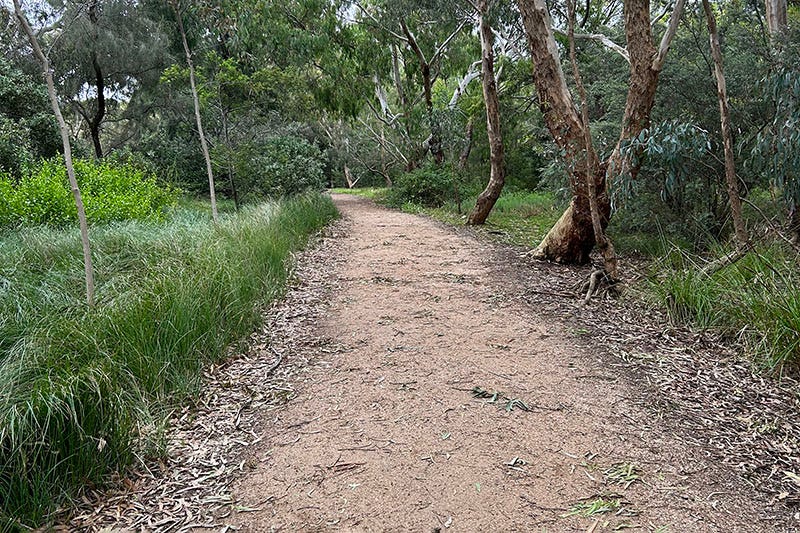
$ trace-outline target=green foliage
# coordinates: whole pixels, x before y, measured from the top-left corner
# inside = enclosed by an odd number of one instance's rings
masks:
[[[93,223],[106,223],[119,220],[162,220],[166,207],[174,204],[178,192],[173,189],[159,185],[153,175],[148,175],[138,167],[128,163],[105,161],[74,160],[77,180],[82,193],[88,220]],[[41,162],[16,183],[7,175],[0,174],[0,194],[6,207],[0,211],[0,226],[35,225],[44,224],[63,227],[77,219],[77,212],[70,188],[64,163],[60,158]]]
[[[454,198],[456,184],[454,176],[449,170],[443,167],[426,166],[401,175],[395,181],[394,186],[388,191],[387,200],[391,206],[399,206],[407,202],[426,207],[439,207]]]
[[[645,129],[637,137],[620,146],[622,153],[641,163],[643,168],[634,179],[630,175],[622,176],[612,185],[612,196],[616,208],[625,208],[621,215],[622,220],[614,220],[615,227],[622,233],[648,232],[658,239],[663,232],[672,239],[688,239],[702,248],[725,237],[728,212],[724,186],[721,177],[724,173],[716,152],[719,147],[712,142],[708,132],[695,124],[672,120],[655,124]]]
[[[57,39],[47,42],[50,60],[58,79],[58,92],[72,107],[85,124],[79,131],[89,140],[91,124],[99,120],[102,145],[108,145],[105,139],[126,139],[129,134],[118,129],[115,124],[129,118],[142,119],[136,106],[129,103],[139,88],[151,86],[157,82],[160,72],[169,62],[169,39],[158,19],[150,16],[142,2],[127,0],[95,0],[91,2],[63,1],[51,2],[61,10],[60,16],[69,23],[62,24]],[[98,98],[98,87],[102,87],[103,101]]]
[[[767,123],[767,127],[758,132],[751,154],[750,162],[754,169],[766,173],[769,177],[771,184],[780,190],[789,206],[800,206],[800,68],[797,61],[800,57],[800,49],[792,53],[791,49],[785,52],[788,57],[783,66],[764,78],[761,83],[764,98],[774,103],[775,111],[771,121]]]
[[[259,197],[275,197],[298,194],[308,191],[319,191],[325,188],[324,165],[326,160],[319,148],[302,137],[295,135],[284,135],[271,138],[257,148],[258,152],[244,161],[244,168],[239,168],[239,174],[249,175],[248,179],[251,190],[250,194]]]
[[[128,465],[135,453],[148,453],[166,419],[168,409],[199,389],[204,365],[224,357],[225,347],[252,331],[264,306],[280,294],[286,282],[289,254],[337,214],[331,201],[322,196],[306,196],[250,208],[235,216],[224,216],[219,224],[211,223],[206,213],[182,210],[167,224],[132,221],[97,228],[93,233],[98,303],[91,309],[83,303],[80,241],[74,232],[43,227],[11,233],[0,240],[0,475],[0,524],[9,519],[27,527],[37,525],[59,502],[86,483],[100,484],[108,473]]]
[[[771,369],[779,369],[787,366],[796,368],[800,360],[800,294],[796,254],[775,245],[748,252],[742,259],[710,274],[703,272],[706,261],[675,248],[659,265],[648,282],[649,292],[659,304],[664,305],[671,319],[679,323],[691,324],[703,329],[712,329],[731,336],[736,336],[748,346],[748,352],[758,365]]]
[[[16,176],[20,175],[24,167],[40,157],[51,157],[57,154],[61,145],[45,86],[41,81],[27,74],[4,58],[0,56],[0,172],[4,171]]]
[[[640,163],[644,157],[659,170],[659,177],[663,181],[662,192],[665,202],[681,207],[684,190],[691,178],[690,165],[709,157],[712,149],[708,133],[695,125],[674,120],[656,124],[649,128],[643,129],[637,137],[621,145],[621,153]],[[630,197],[634,180],[629,176],[621,176],[616,186],[622,195]]]

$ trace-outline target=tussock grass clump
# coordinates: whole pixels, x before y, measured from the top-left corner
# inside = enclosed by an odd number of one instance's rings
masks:
[[[691,324],[704,329],[714,329],[741,339],[756,363],[771,370],[781,370],[785,367],[796,367],[800,362],[800,273],[797,254],[776,245],[752,249],[740,260],[708,274],[703,271],[705,260],[675,248],[660,262],[649,282],[649,292],[665,305],[671,319],[677,322]]]
[[[287,258],[314,232],[337,215],[331,200],[317,195],[251,208],[213,225],[202,212],[179,210],[169,223],[123,222],[91,230],[98,284],[96,307],[89,309],[83,302],[83,276],[80,241],[76,232],[42,228],[11,233],[0,238],[0,530],[14,523],[33,525],[45,518],[58,502],[82,485],[100,483],[109,472],[130,463],[135,453],[152,453],[169,406],[198,390],[203,366],[222,357],[226,347],[255,328],[261,308],[280,294],[285,287]]]

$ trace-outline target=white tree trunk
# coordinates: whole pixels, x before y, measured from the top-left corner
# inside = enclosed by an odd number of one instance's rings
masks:
[[[44,54],[32,29],[21,7],[19,0],[14,0],[15,14],[30,43],[35,55],[41,64],[43,74],[46,80],[50,102],[58,123],[63,146],[65,163],[71,188],[76,205],[79,222],[83,252],[85,275],[86,295],[87,305],[94,306],[94,276],[91,249],[88,233],[88,224],[80,190],[77,182],[72,159],[69,131],[60,109],[55,88],[52,71],[48,59]]]
[[[196,86],[195,71],[181,15],[178,4],[176,0],[171,0],[170,4],[175,14],[179,30],[181,37],[190,76],[190,85],[193,99],[196,122],[202,150],[205,159],[208,178],[212,211],[212,215],[214,222],[218,222],[218,214],[215,191],[215,185],[211,159],[202,124],[199,99]]]

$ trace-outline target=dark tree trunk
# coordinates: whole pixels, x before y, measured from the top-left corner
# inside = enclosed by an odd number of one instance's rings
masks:
[[[722,53],[715,18],[708,0],[702,0],[709,33],[710,46],[715,69],[715,74],[720,115],[721,133],[723,138],[726,181],[732,219],[737,243],[739,247],[744,247],[749,241],[742,214],[742,206],[738,188],[738,179],[736,175],[730,117],[724,71]]]
[[[234,201],[235,210],[240,211],[240,204],[236,184],[235,173],[235,169],[231,161],[231,153],[232,149],[229,132],[228,116],[221,94],[220,99],[221,115],[223,127],[224,139],[226,146],[226,164],[228,177],[231,190],[231,194]]]
[[[430,135],[428,147],[436,165],[441,165],[444,160],[444,154],[441,139],[441,130],[440,125],[435,115],[432,97],[432,79],[430,66],[427,62],[422,62],[421,67],[421,72],[423,80],[423,87],[426,110],[430,131]]]
[[[478,197],[475,205],[467,220],[468,225],[483,225],[501,193],[505,182],[504,157],[504,149],[501,128],[501,121],[494,68],[494,61],[493,46],[494,40],[491,26],[488,20],[488,0],[481,0],[479,4],[480,18],[479,31],[481,40],[482,56],[482,83],[487,119],[487,130],[490,152],[490,179],[485,189]]]
[[[473,144],[474,122],[473,117],[470,116],[467,123],[465,133],[465,141],[460,156],[459,155],[458,169],[462,171],[466,169]]]
[[[91,57],[95,80],[95,86],[97,94],[97,104],[94,116],[89,120],[87,120],[92,140],[96,158],[100,159],[104,156],[100,138],[100,130],[106,114],[106,102],[104,93],[105,83],[103,72],[99,62],[96,49],[92,49]],[[98,26],[99,20],[97,12],[97,1],[93,1],[89,3],[88,10],[89,19],[93,26],[95,34],[95,41],[92,46],[96,45]]]
[[[385,181],[386,186],[390,188],[394,185],[389,174],[386,159],[385,138],[385,134],[383,124],[381,124],[381,169],[380,173],[383,177]]]
[[[432,85],[431,64],[426,58],[413,35],[403,19],[400,24],[409,45],[419,61],[423,85],[423,93],[425,102],[427,117],[430,129],[430,137],[428,143],[428,149],[433,157],[436,165],[441,165],[444,160],[444,153],[441,138],[441,127],[435,114],[432,97]]]

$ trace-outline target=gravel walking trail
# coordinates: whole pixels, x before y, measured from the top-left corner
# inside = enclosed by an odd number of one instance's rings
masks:
[[[619,371],[577,339],[581,334],[516,297],[521,288],[487,243],[423,217],[386,210],[356,196],[333,196],[345,219],[334,247],[336,257],[315,267],[326,272],[328,290],[315,335],[328,340],[293,399],[270,416],[264,438],[248,463],[251,470],[231,490],[241,510],[230,517],[243,531],[671,531],[769,531],[773,527],[758,518],[764,502],[754,501],[752,491],[729,472],[670,434],[637,399],[636,376],[618,380]]]

